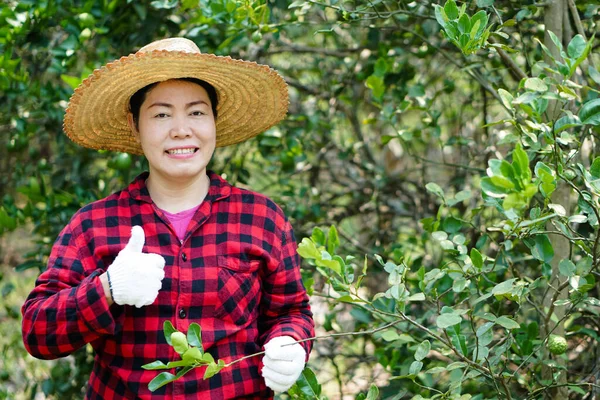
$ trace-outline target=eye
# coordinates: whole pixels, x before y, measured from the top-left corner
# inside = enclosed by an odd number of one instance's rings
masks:
[[[202,111],[196,110],[198,111],[194,111],[190,113],[193,116],[200,116],[205,115],[207,114]]]
[[[155,115],[155,118],[164,118],[168,117],[168,114],[164,113],[159,113]]]

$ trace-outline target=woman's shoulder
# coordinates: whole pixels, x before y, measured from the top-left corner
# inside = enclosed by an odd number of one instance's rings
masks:
[[[132,197],[131,190],[131,184],[129,186],[114,192],[103,198],[87,203],[74,213],[69,223],[72,231],[74,232],[87,230],[87,227],[94,225],[100,220],[105,220],[111,217],[117,217],[120,213],[117,209],[128,208],[130,205],[130,200]]]
[[[273,212],[277,214],[284,215],[282,208],[273,200],[265,194],[254,191],[248,189],[232,186],[231,195],[230,194],[231,201],[235,201],[247,206],[255,205],[265,207]]]

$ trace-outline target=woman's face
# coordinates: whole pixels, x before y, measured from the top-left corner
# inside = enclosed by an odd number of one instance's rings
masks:
[[[159,175],[163,178],[177,181],[194,178],[206,173],[206,167],[213,155],[216,143],[216,126],[209,97],[205,89],[195,83],[177,80],[169,80],[158,84],[150,90],[140,108],[138,125],[139,131],[135,126],[132,115],[129,115],[129,124],[137,139],[140,143],[150,167],[150,174]]]

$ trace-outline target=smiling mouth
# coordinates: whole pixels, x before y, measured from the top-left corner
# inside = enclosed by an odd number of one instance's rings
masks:
[[[199,150],[197,149],[199,148],[189,148],[185,149],[176,149],[164,151],[167,153],[172,155],[183,154],[192,154]]]

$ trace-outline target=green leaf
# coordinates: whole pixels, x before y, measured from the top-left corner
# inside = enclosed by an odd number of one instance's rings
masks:
[[[533,257],[543,262],[550,263],[554,256],[554,250],[551,242],[546,234],[540,234],[535,236],[535,246],[531,250]]]
[[[386,341],[391,342],[396,340],[400,337],[396,330],[386,330],[381,334],[381,338]]]
[[[482,191],[487,195],[494,198],[502,198],[507,195],[509,191],[505,187],[501,186],[495,184],[490,177],[485,177],[481,179],[480,184]]]
[[[310,259],[320,259],[321,257],[319,250],[316,248],[315,244],[311,239],[307,238],[303,238],[297,249],[298,254],[303,258]]]
[[[388,69],[388,66],[385,58],[378,58],[378,59],[375,64],[374,69],[374,75],[380,77],[380,78],[384,78],[386,73]]]
[[[588,68],[588,74],[593,81],[597,84],[600,85],[600,72],[590,65]]]
[[[167,369],[168,367],[162,361],[158,360],[155,361],[141,366],[143,369],[148,370],[152,370]]]
[[[162,372],[157,376],[153,379],[152,379],[148,385],[148,389],[152,392],[153,392],[159,388],[177,379],[178,378],[174,375],[168,372]]]
[[[493,5],[494,4],[494,0],[477,0],[476,3],[478,8],[485,8]]]
[[[426,371],[426,373],[431,374],[436,374],[440,373],[445,372],[447,371],[445,367],[433,367]]]
[[[488,16],[486,12],[482,10],[481,10],[475,14],[471,19],[471,23],[472,29],[473,31],[477,26],[477,31],[475,35],[478,38],[482,35],[485,30],[486,27],[488,22]]]
[[[328,236],[327,247],[328,251],[330,254],[334,254],[335,250],[339,247],[340,243],[337,230],[335,226],[331,225],[328,232]]]
[[[172,345],[171,338],[172,333],[176,332],[177,331],[169,320],[166,320],[163,325],[163,330],[166,341],[169,345]]]
[[[63,74],[62,73],[61,78],[65,83],[66,83],[73,89],[77,88],[81,82],[83,80],[79,77],[76,77]]]
[[[595,179],[600,179],[600,157],[596,157],[593,161],[591,166],[590,167],[590,172],[591,176]]]
[[[202,362],[206,363],[211,364],[215,362],[213,356],[209,353],[204,353],[202,357]]]
[[[527,182],[531,180],[531,172],[529,166],[529,160],[526,152],[522,148],[520,144],[518,144],[512,154],[513,160],[512,164],[516,174],[522,181]]]
[[[525,88],[532,91],[541,92],[546,92],[548,89],[548,87],[544,81],[543,81],[539,78],[527,78],[525,82]]]
[[[507,109],[512,110],[514,109],[512,102],[514,98],[509,92],[503,89],[498,89],[498,93],[501,99],[503,104]]]
[[[503,176],[493,175],[495,176],[493,176],[489,178],[490,180],[495,186],[503,188],[509,190],[507,191],[511,191],[516,188],[515,187],[515,183],[510,179]]]
[[[201,332],[201,328],[199,324],[197,323],[191,323],[188,329],[187,336],[187,340],[190,346],[198,347],[202,352],[203,348],[202,345]]]
[[[576,271],[576,267],[572,261],[568,259],[565,259],[561,260],[558,267],[559,269],[560,274],[566,277],[571,277],[575,275]]]
[[[460,33],[463,34],[470,34],[471,29],[471,25],[469,17],[465,14],[463,14],[460,18],[458,22],[458,28]]]
[[[449,0],[445,3],[444,7],[444,11],[446,15],[449,20],[453,20],[458,19],[459,15],[459,11],[457,6],[454,0]]]
[[[155,0],[157,1],[153,1],[150,3],[153,8],[158,9],[170,9],[175,8],[178,4],[178,0]]]
[[[374,75],[370,75],[365,82],[366,87],[372,90],[374,98],[378,100],[382,99],[385,92],[385,87],[383,79],[381,77]]]
[[[415,356],[414,356],[416,361],[420,361],[426,358],[429,353],[431,349],[431,345],[429,341],[425,340],[419,344],[415,352]]]
[[[472,26],[470,33],[470,37],[472,40],[475,39],[478,33],[481,22],[482,21],[475,21],[473,25]]]
[[[518,329],[520,326],[517,322],[505,316],[500,316],[495,322],[500,325],[509,330],[514,329]]]
[[[203,377],[204,380],[208,379],[217,374],[223,368],[216,363],[212,363],[207,366],[205,373]]]
[[[579,112],[579,117],[582,124],[587,125],[593,125],[595,126],[600,125],[600,98],[598,98],[593,100],[589,101],[583,105]]]
[[[438,23],[444,28],[445,28],[448,21],[448,19],[442,7],[436,4],[434,7],[435,13],[435,17]]]
[[[183,360],[176,361],[172,361],[167,364],[168,369],[183,367],[188,366],[192,366],[194,363],[194,361],[190,359],[185,360],[181,359]]]
[[[424,301],[425,299],[425,294],[423,293],[416,293],[412,295],[411,295],[404,300],[408,302],[413,301]]]
[[[307,2],[303,0],[297,0],[293,2],[288,6],[288,9],[298,8],[304,6],[302,5],[307,4]]]
[[[459,293],[463,291],[471,281],[463,277],[460,277],[453,282],[453,286],[452,288],[455,293]]]
[[[437,184],[433,182],[430,182],[426,184],[426,190],[441,198],[443,201],[445,198],[443,189]]]
[[[440,314],[436,320],[436,324],[439,328],[444,329],[458,324],[462,322],[462,318],[458,315],[450,313],[445,313],[447,314]]]
[[[321,388],[313,371],[307,366],[302,372],[300,376],[295,385],[297,387],[298,391],[309,399],[319,399],[321,395]]]
[[[576,126],[581,126],[581,122],[578,116],[572,115],[568,115],[562,117],[555,122],[553,127],[556,134],[560,133],[564,130],[569,129]]]
[[[563,58],[566,58],[566,54],[564,52],[562,44],[560,39],[551,31],[547,31],[548,34],[552,41],[553,42]]]
[[[587,46],[586,42],[582,35],[578,34],[568,43],[567,52],[570,58],[577,59],[583,55]]]
[[[411,375],[415,375],[419,373],[422,370],[423,364],[421,361],[415,361],[410,365],[409,370],[409,374]]]
[[[326,242],[325,234],[324,233],[320,228],[316,227],[315,227],[312,232],[311,238],[313,242],[314,242],[316,246],[324,246]]]
[[[477,338],[481,338],[483,336],[493,327],[494,323],[495,322],[487,322],[478,327],[477,331],[476,329],[476,334]]]
[[[371,385],[366,397],[366,400],[377,400],[377,399],[379,396],[379,390],[377,386],[373,384]]]
[[[340,258],[332,259],[331,255],[326,251],[321,251],[320,255],[315,261],[316,265],[320,267],[324,267],[332,270],[338,274],[338,275],[342,276],[341,266],[339,262]]]
[[[498,284],[492,289],[491,294],[494,295],[501,295],[506,294],[511,292],[513,288],[513,284],[516,280],[516,278],[512,278]]]
[[[483,258],[480,252],[476,248],[472,248],[470,252],[470,257],[473,264],[477,269],[481,269],[483,266]]]
[[[182,355],[182,359],[189,363],[189,362],[193,362],[200,361],[203,359],[203,354],[200,348],[196,347],[191,347]]]

